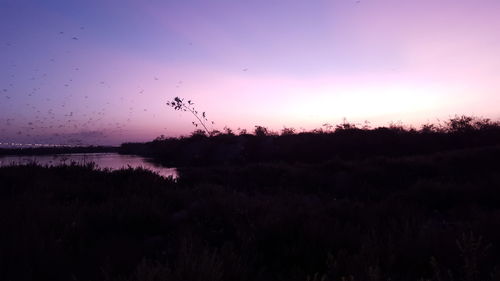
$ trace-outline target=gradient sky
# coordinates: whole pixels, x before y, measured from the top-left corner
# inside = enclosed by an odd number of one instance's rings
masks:
[[[413,125],[445,119],[458,113],[498,119],[500,115],[500,0],[334,0],[326,1],[304,0],[243,0],[211,1],[191,0],[110,1],[100,0],[0,0],[0,142],[114,144],[126,141],[146,141],[163,134],[169,136],[188,135],[193,129],[191,116],[168,108],[164,103],[177,95],[191,100],[215,122],[214,130],[225,127],[253,129],[254,125],[263,125],[278,131],[284,126],[307,130],[321,127],[323,123],[339,124],[344,117],[353,122],[368,120],[375,126],[399,121]]]

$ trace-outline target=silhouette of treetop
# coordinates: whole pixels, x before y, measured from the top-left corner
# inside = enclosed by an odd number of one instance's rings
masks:
[[[201,112],[201,114],[199,114],[199,113],[194,106],[194,102],[190,101],[189,99],[186,103],[183,98],[177,97],[175,97],[172,101],[168,101],[166,104],[174,109],[174,110],[179,111],[190,112],[195,117],[197,121],[192,121],[192,124],[197,128],[200,124],[209,137],[210,136],[211,136],[213,132],[208,129],[205,122],[210,122],[214,125],[214,122],[207,119],[206,112]]]

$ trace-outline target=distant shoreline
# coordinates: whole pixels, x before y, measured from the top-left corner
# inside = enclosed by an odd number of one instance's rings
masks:
[[[13,155],[38,155],[59,154],[82,153],[103,153],[118,152],[119,147],[109,146],[77,146],[75,147],[37,147],[15,148],[0,148],[0,156]]]

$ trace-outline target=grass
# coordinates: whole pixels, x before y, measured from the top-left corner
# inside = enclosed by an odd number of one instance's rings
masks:
[[[407,155],[377,155],[359,158],[338,157],[319,162],[294,162],[282,161],[179,168],[179,180],[164,179],[146,170],[128,169],[114,171],[100,170],[91,165],[69,165],[57,167],[43,167],[35,165],[0,167],[0,225],[0,280],[11,280],[287,280],[499,280],[500,250],[500,145],[486,145]]]

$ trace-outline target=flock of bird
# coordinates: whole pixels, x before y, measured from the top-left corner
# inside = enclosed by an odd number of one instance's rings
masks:
[[[69,60],[64,56],[73,54],[70,48],[60,53],[62,55],[45,53],[45,62],[28,62],[18,55],[8,58],[7,66],[0,80],[0,142],[4,142],[8,139],[23,139],[32,143],[40,142],[59,143],[64,143],[65,138],[74,140],[76,135],[80,132],[92,132],[99,131],[109,135],[123,135],[129,125],[139,118],[143,120],[146,115],[150,118],[156,118],[155,111],[143,106],[139,108],[140,101],[147,99],[147,87],[137,86],[136,93],[125,93],[118,97],[112,90],[113,85],[104,79],[95,81],[94,85],[77,86],[78,82],[81,85],[85,73],[94,72],[83,65],[75,65],[74,60]],[[85,43],[86,31],[85,26],[80,26],[75,34],[62,30],[54,31],[51,43],[78,48],[80,43]],[[17,46],[15,42],[6,42],[3,46],[5,53],[15,53]],[[185,81],[176,79],[171,88],[178,89],[183,87]],[[160,75],[152,75],[150,83],[162,80]],[[82,94],[82,88],[88,90],[89,94]],[[97,87],[95,92],[90,94],[92,86]],[[248,72],[249,68],[242,68],[241,71]],[[106,93],[106,89],[110,96],[98,94]],[[186,42],[191,47],[193,42]],[[34,48],[33,52],[41,52]],[[82,138],[81,142],[89,141]],[[178,95],[174,92],[172,96]]]
[[[156,118],[156,114],[146,108],[138,108],[136,100],[144,99],[146,91],[144,87],[138,86],[136,94],[125,94],[117,98],[113,96],[107,97],[107,101],[96,107],[104,97],[88,94],[80,95],[71,88],[82,74],[80,66],[67,67],[65,73],[73,78],[61,79],[59,87],[55,90],[49,81],[53,79],[57,81],[59,77],[51,77],[50,69],[52,65],[59,61],[55,57],[47,57],[48,72],[41,72],[39,68],[34,68],[22,85],[16,85],[14,81],[20,81],[19,77],[26,79],[26,71],[18,71],[18,64],[11,62],[8,76],[9,80],[4,88],[0,86],[0,94],[4,95],[0,103],[0,142],[6,142],[6,136],[27,140],[31,143],[43,142],[60,143],[70,140],[75,141],[75,136],[82,132],[91,132],[100,131],[108,135],[123,135],[128,125],[132,123],[141,111],[152,118]],[[58,40],[65,40],[80,41],[81,36],[77,35],[66,36],[66,32],[58,31]],[[106,80],[96,81],[95,87],[102,87],[101,91],[113,88]],[[183,80],[178,80],[175,84],[175,88],[182,88]],[[81,139],[76,142],[99,142],[100,140],[88,140]],[[15,44],[7,42],[5,48],[15,48]],[[123,108],[118,118],[115,114],[116,108]],[[160,76],[152,76],[152,81],[160,81]],[[30,84],[28,91],[20,89]],[[86,30],[82,25],[79,30]],[[58,91],[55,95],[52,91]],[[122,117],[126,111],[126,117]]]
[[[82,83],[81,78],[85,76],[84,71],[94,72],[84,66],[66,61],[64,57],[47,53],[44,63],[39,64],[48,69],[44,72],[38,67],[31,69],[31,73],[26,72],[26,61],[18,61],[2,62],[8,69],[3,71],[0,80],[0,142],[5,141],[7,136],[14,137],[18,139],[31,139],[33,143],[42,140],[46,142],[64,142],[64,136],[72,139],[80,132],[91,132],[100,131],[110,135],[123,135],[129,125],[139,118],[143,120],[146,115],[152,118],[156,118],[154,111],[139,105],[148,93],[147,87],[137,86],[136,93],[126,93],[117,98],[111,89],[113,85],[104,79],[95,81],[93,87],[101,87],[98,92],[109,89],[110,97],[105,97],[96,93],[88,94],[81,94],[82,88],[87,89],[93,85],[87,85],[76,90],[75,83]],[[83,25],[74,29],[78,32],[70,32],[63,30],[54,30],[52,40],[57,40],[51,43],[66,45],[85,43],[87,29]],[[15,42],[5,42],[3,48],[8,52],[18,48]],[[54,69],[60,70],[62,62],[67,79],[63,79],[54,73]],[[177,89],[183,87],[185,81],[176,79],[171,88]],[[161,75],[151,75],[150,83],[162,80]],[[362,0],[350,0],[355,4],[360,4]],[[249,67],[239,69],[244,72],[249,72]],[[187,42],[187,46],[192,46],[193,42]],[[71,54],[70,50],[66,50],[65,54]],[[60,85],[54,87],[54,81]],[[24,89],[29,85],[29,90]],[[176,96],[175,92],[170,96]]]

